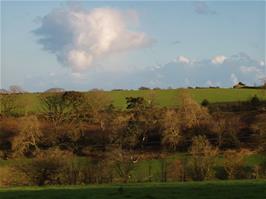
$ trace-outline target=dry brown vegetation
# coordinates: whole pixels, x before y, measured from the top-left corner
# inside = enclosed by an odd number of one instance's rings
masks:
[[[78,92],[52,93],[41,94],[42,107],[38,115],[21,110],[20,115],[12,114],[17,106],[16,101],[17,95],[8,95],[1,97],[2,109],[0,123],[0,155],[4,162],[13,160],[12,164],[0,168],[1,176],[0,185],[34,185],[57,184],[76,184],[122,182],[129,182],[133,180],[142,181],[149,181],[157,177],[151,174],[151,166],[148,167],[149,171],[148,177],[135,176],[134,171],[138,163],[152,160],[148,157],[140,156],[141,152],[158,155],[152,158],[160,160],[160,171],[157,178],[161,181],[174,180],[184,181],[189,180],[196,180],[200,181],[217,178],[215,167],[215,161],[221,154],[224,158],[223,165],[224,174],[220,178],[236,179],[240,178],[265,177],[265,162],[250,169],[254,174],[245,175],[248,171],[243,172],[245,154],[241,149],[246,148],[254,152],[264,154],[266,150],[265,121],[266,113],[259,100],[254,98],[249,105],[248,111],[234,111],[234,107],[228,106],[227,111],[219,110],[198,104],[185,91],[180,95],[181,103],[179,107],[167,108],[157,106],[152,94],[146,99],[139,97],[127,97],[127,110],[121,110],[114,107],[110,98],[105,92],[95,91],[87,95]],[[187,154],[187,158],[179,159],[169,162],[163,152],[170,154],[181,152]],[[18,106],[22,109],[28,106]]]

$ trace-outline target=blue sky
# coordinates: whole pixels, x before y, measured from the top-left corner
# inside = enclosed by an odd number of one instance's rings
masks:
[[[137,88],[141,86],[157,87],[212,86],[229,87],[238,81],[242,81],[252,85],[260,83],[260,79],[265,77],[265,1],[219,1],[197,2],[188,1],[166,2],[90,2],[86,1],[81,3],[48,1],[43,2],[33,1],[22,1],[18,2],[1,1],[1,88],[7,88],[11,85],[19,85],[29,91],[41,91],[53,87],[62,87],[66,89],[87,90],[97,87],[106,89],[121,88]]]

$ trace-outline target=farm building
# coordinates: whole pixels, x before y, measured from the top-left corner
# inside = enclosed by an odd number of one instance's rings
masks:
[[[245,88],[246,86],[244,83],[240,82],[239,83],[233,86],[233,88]]]

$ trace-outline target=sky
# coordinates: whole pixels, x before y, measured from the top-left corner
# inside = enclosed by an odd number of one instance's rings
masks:
[[[85,91],[94,88],[101,88],[106,90],[117,89],[135,89],[141,86],[168,88],[166,87],[211,86],[230,87],[240,81],[250,85],[258,85],[266,75],[265,56],[265,15],[266,5],[265,1],[173,1],[169,2],[159,1],[122,1],[118,2],[104,1],[1,1],[1,88],[7,88],[11,85],[18,85],[29,91],[43,91],[53,87],[60,87],[69,90],[80,90]]]

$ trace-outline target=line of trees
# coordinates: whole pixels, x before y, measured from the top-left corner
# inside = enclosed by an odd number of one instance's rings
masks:
[[[266,176],[266,163],[261,164],[247,172],[244,168],[244,158],[247,153],[243,148],[265,154],[266,150],[266,135],[265,112],[257,111],[233,113],[209,111],[208,106],[202,106],[192,99],[185,91],[179,96],[180,106],[169,108],[156,106],[154,95],[146,99],[139,97],[126,97],[127,108],[123,110],[114,107],[107,93],[99,91],[94,91],[87,94],[78,92],[48,93],[40,95],[41,110],[36,114],[31,114],[26,111],[22,111],[22,115],[14,117],[13,113],[18,106],[22,109],[27,106],[27,102],[23,102],[25,106],[19,106],[15,95],[7,95],[1,98],[0,143],[0,157],[4,160],[14,159],[14,163],[2,170],[0,185],[24,185],[69,184],[143,181],[151,181],[154,177],[151,173],[152,164],[148,164],[149,175],[138,179],[134,173],[137,164],[142,161],[151,162],[151,159],[158,159],[161,169],[158,175],[159,181],[176,180],[184,181],[189,180],[206,180],[216,178],[254,178]],[[167,161],[167,155],[175,152],[183,152],[187,154],[188,158],[172,161]],[[222,171],[215,169],[215,161],[221,154],[225,157]]]

